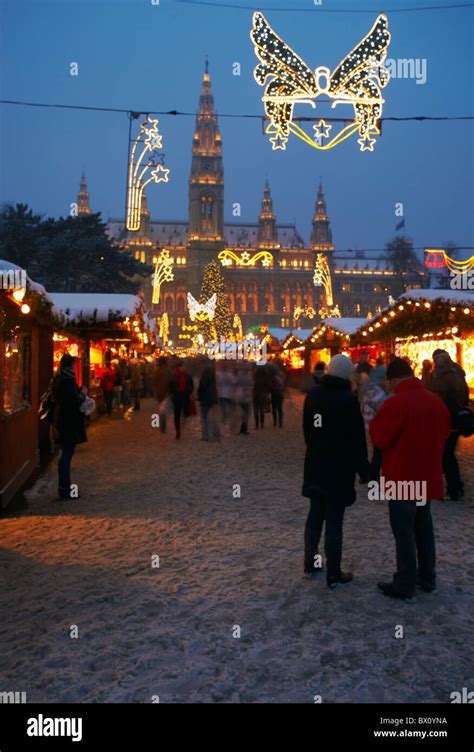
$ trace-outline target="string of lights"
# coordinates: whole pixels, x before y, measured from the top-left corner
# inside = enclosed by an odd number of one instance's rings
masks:
[[[1,99],[0,104],[29,107],[50,108],[116,113],[131,115],[153,115],[179,117],[196,117],[196,112],[190,112],[174,110],[159,111],[153,110],[142,110],[138,112],[130,109],[123,108],[101,107],[82,105],[75,105],[52,103],[38,103],[26,101]],[[469,121],[474,120],[474,115],[451,116],[449,115],[437,116],[418,115],[414,116],[400,116],[382,117],[379,121],[386,122],[433,121]],[[255,114],[231,113],[216,113],[219,118],[235,118],[256,119],[262,121],[269,120],[266,116]],[[325,122],[349,122],[352,118],[332,118],[326,117]],[[294,117],[294,121],[315,121],[320,118],[305,117]]]
[[[370,9],[356,8],[327,8],[322,5],[314,5],[314,7],[276,7],[257,5],[259,6],[246,6],[238,3],[216,2],[209,0],[173,0],[178,3],[197,6],[205,6],[213,8],[217,8],[250,11],[292,12],[331,13],[374,14],[374,8]],[[384,9],[384,13],[391,13],[424,12],[428,11],[473,8],[474,2],[467,2],[465,3],[454,3],[425,6]]]

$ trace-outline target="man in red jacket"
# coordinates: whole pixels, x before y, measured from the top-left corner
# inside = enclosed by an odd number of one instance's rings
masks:
[[[396,357],[388,367],[386,377],[395,395],[383,404],[368,426],[372,443],[382,451],[382,475],[385,483],[395,481],[397,489],[417,486],[422,484],[426,494],[422,502],[417,503],[417,498],[398,497],[389,501],[390,522],[396,545],[397,570],[391,583],[379,583],[378,587],[384,595],[409,601],[413,598],[417,582],[425,592],[434,592],[436,585],[435,560],[435,544],[430,505],[430,500],[444,498],[442,460],[445,442],[450,432],[450,413],[439,397],[428,391],[414,375],[408,362]],[[417,554],[418,558],[418,579],[417,574]]]

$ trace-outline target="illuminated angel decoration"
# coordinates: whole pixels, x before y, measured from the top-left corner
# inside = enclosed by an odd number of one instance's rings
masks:
[[[190,318],[193,321],[197,320],[200,321],[212,321],[214,317],[217,299],[217,293],[214,293],[204,304],[200,304],[189,291],[187,297],[188,303],[188,307]]]
[[[285,149],[291,132],[316,149],[327,150],[337,145],[357,131],[360,137],[358,142],[362,151],[373,151],[375,140],[371,136],[380,134],[379,122],[384,101],[379,87],[385,88],[390,78],[390,73],[384,65],[391,36],[388,30],[388,19],[383,13],[378,16],[371,30],[331,73],[328,67],[320,66],[313,71],[277,36],[261,12],[253,14],[253,27],[250,35],[255,47],[255,52],[260,62],[255,68],[254,76],[258,84],[267,88],[262,99],[269,122],[265,132],[271,135],[272,149]],[[330,137],[328,132],[333,128],[322,119],[314,126],[315,139],[309,135],[293,121],[294,105],[304,103],[316,108],[315,100],[323,94],[332,101],[332,107],[341,104],[352,104],[355,120]],[[331,138],[327,144],[322,143],[322,138]]]

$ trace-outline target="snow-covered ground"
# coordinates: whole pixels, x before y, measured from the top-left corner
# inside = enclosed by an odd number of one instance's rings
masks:
[[[363,491],[346,516],[344,566],[355,573],[355,583],[329,592],[322,575],[310,582],[302,577],[302,536],[308,501],[300,496],[302,474],[301,395],[294,393],[286,405],[286,425],[281,431],[270,424],[247,437],[232,435],[217,443],[200,442],[197,417],[188,422],[182,442],[151,427],[152,400],[144,401],[142,411],[128,420],[102,418],[90,432],[90,442],[78,448],[72,472],[82,497],[74,502],[56,502],[54,466],[29,494],[29,508],[20,516],[0,519],[1,573],[0,605],[2,616],[0,670],[0,691],[26,691],[28,702],[156,702],[255,702],[313,702],[316,694],[325,702],[449,702],[451,692],[473,689],[474,565],[472,538],[474,510],[471,504],[438,503],[433,505],[438,547],[439,595],[420,595],[415,605],[390,601],[376,591],[376,582],[391,577],[394,565],[394,546],[385,503],[368,501]],[[463,442],[460,453],[472,500],[474,440]],[[70,637],[73,624],[80,630],[78,638]],[[394,637],[401,624],[405,636]]]

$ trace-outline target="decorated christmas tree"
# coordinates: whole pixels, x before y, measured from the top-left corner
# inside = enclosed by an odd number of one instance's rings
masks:
[[[209,301],[215,293],[217,296],[214,312],[214,316],[211,320],[197,321],[199,333],[203,336],[205,342],[221,337],[228,337],[232,330],[232,315],[229,308],[229,304],[226,291],[224,277],[222,271],[221,266],[218,262],[212,261],[205,266],[201,285],[200,302],[202,306]]]

